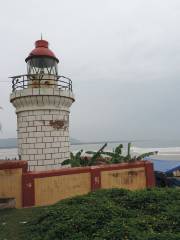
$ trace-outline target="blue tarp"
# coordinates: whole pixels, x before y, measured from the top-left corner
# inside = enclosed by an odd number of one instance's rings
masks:
[[[165,172],[167,174],[173,173],[175,171],[180,170],[180,165],[175,167],[171,169],[170,169]]]

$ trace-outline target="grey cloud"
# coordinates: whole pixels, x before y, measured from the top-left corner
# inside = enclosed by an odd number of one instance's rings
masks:
[[[12,137],[16,135],[16,117],[13,108],[9,102],[9,95],[11,91],[11,83],[7,76],[26,73],[26,67],[24,59],[33,47],[34,41],[40,38],[41,33],[50,43],[50,47],[60,59],[59,69],[60,73],[72,78],[76,100],[72,107],[71,116],[71,136],[84,140],[125,139],[179,138],[179,122],[180,112],[178,105],[180,98],[180,72],[179,68],[180,56],[180,14],[180,2],[176,0],[153,0],[149,1],[139,0],[105,0],[94,1],[74,0],[57,0],[50,2],[46,0],[33,0],[28,2],[20,0],[13,1],[7,0],[1,4],[0,24],[1,36],[0,53],[1,51],[0,104],[4,110],[0,111],[0,120],[4,129],[0,137]]]

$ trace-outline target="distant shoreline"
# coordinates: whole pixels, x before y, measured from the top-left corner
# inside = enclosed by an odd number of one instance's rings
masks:
[[[87,145],[98,144],[113,143],[128,143],[128,141],[103,141],[89,142],[83,142],[77,141],[79,142],[70,142],[70,145]],[[16,145],[11,145],[9,146],[0,146],[0,149],[11,149],[19,147]]]

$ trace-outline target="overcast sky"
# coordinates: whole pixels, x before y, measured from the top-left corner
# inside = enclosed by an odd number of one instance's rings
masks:
[[[73,82],[73,88],[77,101],[71,106],[70,129],[71,137],[89,141],[97,140],[146,139],[180,139],[180,7],[180,0],[55,0],[51,1],[45,0],[15,0],[1,1],[0,16],[0,106],[4,107],[0,112],[0,120],[3,129],[0,134],[0,138],[16,137],[16,117],[14,110],[9,101],[9,95],[11,91],[11,83],[8,77],[13,75],[26,74],[26,65],[24,60],[33,48],[35,40],[39,39],[42,31],[43,38],[50,42],[50,47],[60,59],[59,68],[59,73],[71,78]]]

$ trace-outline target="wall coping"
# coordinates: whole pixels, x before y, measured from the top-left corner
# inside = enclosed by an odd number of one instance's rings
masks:
[[[40,178],[65,175],[73,174],[86,173],[94,171],[108,171],[124,169],[129,169],[133,168],[144,167],[147,165],[152,164],[150,161],[135,161],[137,162],[127,163],[112,164],[104,165],[100,165],[85,167],[64,168],[62,168],[44,171],[30,171],[25,173],[26,177],[27,175],[30,177],[36,178]]]
[[[2,170],[22,168],[23,172],[27,172],[28,165],[27,161],[19,160],[0,160],[0,170]]]
[[[148,160],[138,161],[130,163],[109,164],[103,165],[90,166],[84,167],[64,168],[42,171],[27,171],[28,166],[28,162],[23,160],[0,160],[0,170],[9,169],[13,169],[22,168],[24,173],[30,177],[39,178],[55,176],[72,174],[85,173],[91,172],[95,170],[96,171],[109,171],[121,169],[127,169],[132,168],[145,167],[146,165],[150,165],[153,163],[152,162]]]

